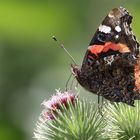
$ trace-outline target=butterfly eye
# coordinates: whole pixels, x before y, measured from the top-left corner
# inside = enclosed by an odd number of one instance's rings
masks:
[[[106,37],[105,34],[101,33],[99,35],[98,33],[97,39],[101,42],[105,42],[106,41]]]
[[[89,55],[87,59],[89,65],[92,65],[94,61],[94,58],[93,57]]]

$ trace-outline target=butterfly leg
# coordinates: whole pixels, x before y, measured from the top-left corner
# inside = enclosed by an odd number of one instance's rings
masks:
[[[102,111],[103,101],[103,97],[101,97],[102,99],[101,100],[101,104],[100,101],[100,95],[98,95],[98,110],[100,115],[103,116]]]
[[[66,82],[65,88],[67,92],[68,91],[68,87],[70,80],[72,76],[72,75],[71,73],[67,81]]]

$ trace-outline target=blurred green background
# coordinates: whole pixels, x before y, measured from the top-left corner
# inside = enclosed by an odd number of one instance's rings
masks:
[[[23,0],[13,0],[9,1],[5,0],[6,1],[0,1],[0,140],[31,140],[33,136],[33,132],[35,127],[35,124],[42,109],[40,105],[44,99],[51,97],[51,96],[57,88],[65,89],[65,84],[70,74],[70,65],[71,61],[62,49],[61,50],[51,38],[54,34],[65,46],[75,58],[80,66],[89,42],[101,21],[112,8],[120,6],[123,6],[128,9],[133,16],[133,30],[139,40],[140,30],[140,0]],[[83,90],[79,93],[84,97],[96,99],[94,95]]]

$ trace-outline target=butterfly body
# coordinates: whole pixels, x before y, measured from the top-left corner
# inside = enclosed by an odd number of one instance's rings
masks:
[[[140,87],[140,72],[139,63],[140,65],[139,56],[139,45],[135,37],[132,32],[130,25],[132,21],[132,17],[124,8],[120,7],[121,8],[116,8],[111,11],[105,18],[102,23],[97,30],[90,43],[87,51],[84,58],[82,66],[80,68],[76,65],[72,65],[72,70],[77,80],[80,84],[84,88],[89,91],[105,98],[113,102],[123,102],[133,106],[136,99],[140,99],[139,89]]]

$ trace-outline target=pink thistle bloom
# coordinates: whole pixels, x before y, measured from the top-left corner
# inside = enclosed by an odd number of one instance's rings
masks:
[[[41,114],[42,118],[45,120],[50,120],[54,119],[54,115],[52,113],[45,110],[43,110]]]
[[[76,94],[71,91],[65,91],[63,92],[59,90],[56,90],[56,95],[54,95],[48,100],[42,101],[44,102],[40,105],[43,105],[44,109],[41,114],[43,119],[50,120],[54,119],[54,117],[55,119],[54,114],[56,110],[61,108],[61,105],[65,105],[63,106],[67,107],[69,101],[70,102],[73,104],[74,104],[74,101],[76,97]]]

